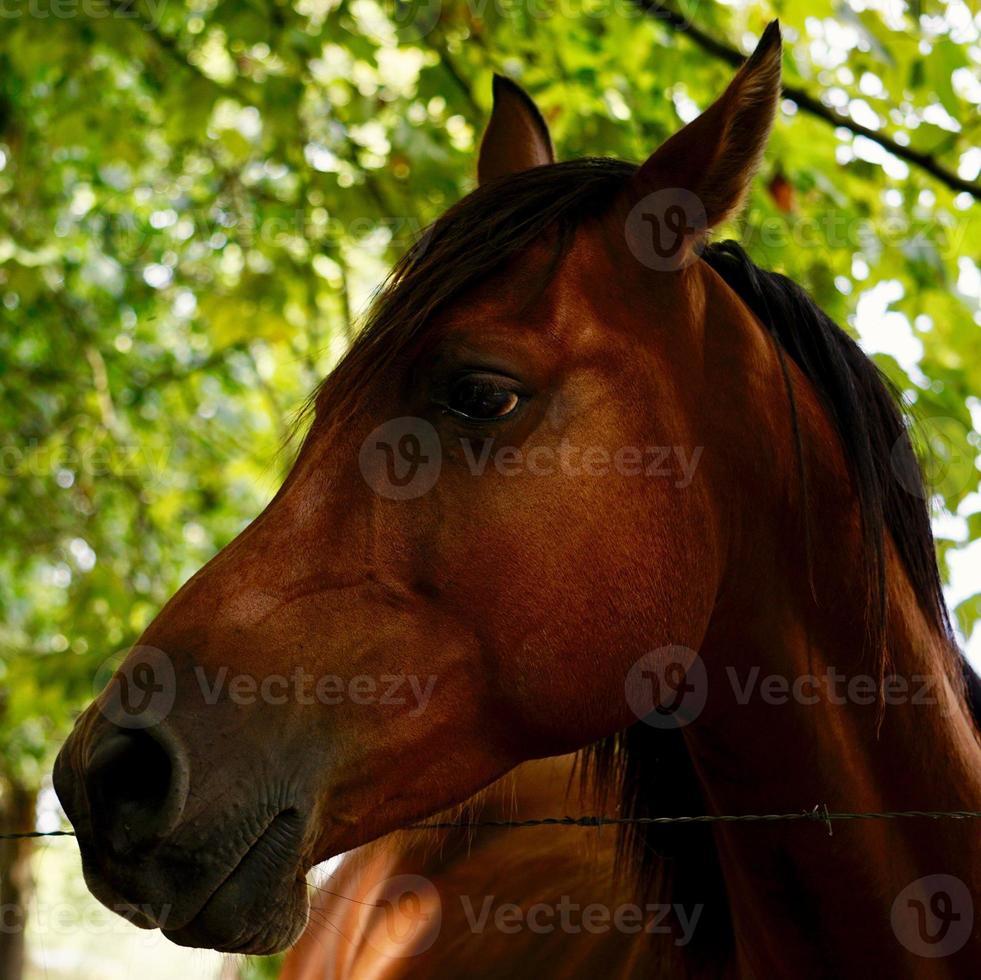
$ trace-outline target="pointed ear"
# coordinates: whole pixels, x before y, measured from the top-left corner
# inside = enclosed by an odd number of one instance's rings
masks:
[[[493,83],[493,111],[481,143],[478,160],[478,183],[483,184],[490,180],[541,165],[554,163],[554,156],[548,128],[539,110],[524,90],[512,81],[495,73]]]
[[[635,177],[638,195],[667,188],[679,188],[692,194],[702,203],[706,227],[711,228],[738,210],[744,202],[752,178],[762,157],[772,125],[781,90],[781,36],[778,21],[773,21],[766,28],[755,51],[740,69],[723,95],[701,115],[665,142],[642,166]]]

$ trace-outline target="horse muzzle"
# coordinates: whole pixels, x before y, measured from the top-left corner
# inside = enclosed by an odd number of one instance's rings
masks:
[[[275,790],[262,781],[231,777],[220,767],[209,767],[210,785],[191,778],[192,762],[174,728],[164,722],[145,728],[125,729],[89,708],[59,753],[54,770],[54,788],[76,831],[87,885],[100,902],[141,928],[158,928],[175,944],[242,953],[273,953],[293,943],[304,927],[308,910],[303,844],[307,820],[284,785]]]

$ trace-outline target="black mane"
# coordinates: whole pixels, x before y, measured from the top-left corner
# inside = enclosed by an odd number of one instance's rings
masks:
[[[838,434],[859,500],[868,580],[868,632],[874,649],[881,650],[886,612],[886,534],[892,537],[922,608],[933,628],[952,645],[951,627],[942,591],[929,512],[929,495],[915,454],[901,396],[857,344],[815,302],[802,287],[785,276],[758,268],[738,243],[727,241],[705,247],[701,256],[751,309],[784,353],[792,359],[817,390]]]

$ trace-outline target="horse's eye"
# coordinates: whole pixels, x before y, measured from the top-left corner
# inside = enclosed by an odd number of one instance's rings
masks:
[[[502,419],[511,414],[521,401],[521,396],[515,389],[515,382],[501,376],[485,374],[470,374],[461,378],[452,385],[445,406],[454,414],[473,421],[489,421]]]

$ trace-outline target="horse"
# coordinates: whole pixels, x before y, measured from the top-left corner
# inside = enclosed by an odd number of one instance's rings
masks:
[[[969,820],[863,819],[655,824],[651,816],[714,815],[972,811],[981,802],[981,738],[970,700],[976,684],[955,644],[942,596],[925,491],[906,418],[887,382],[855,343],[790,279],[758,268],[737,244],[710,242],[711,232],[741,209],[766,145],[780,97],[781,37],[775,21],[717,101],[637,165],[599,157],[556,163],[545,119],[518,85],[496,77],[493,110],[479,150],[477,187],[444,214],[395,266],[350,350],[313,395],[309,428],[291,471],[266,509],[167,602],[66,740],[54,766],[54,787],[77,834],[87,886],[105,905],[183,945],[265,955],[290,947],[306,927],[309,868],[403,830],[365,854],[361,879],[345,860],[327,891],[332,910],[366,910],[361,932],[326,965],[330,976],[621,976],[762,977],[967,976],[981,949],[973,902],[981,885],[981,840]],[[568,799],[573,813],[615,815],[617,830],[556,826],[423,829],[483,793],[490,813],[539,816]],[[568,924],[569,906],[590,899],[606,910],[605,931]],[[512,898],[503,920],[485,898]],[[641,909],[638,917],[617,915],[628,897]]]

